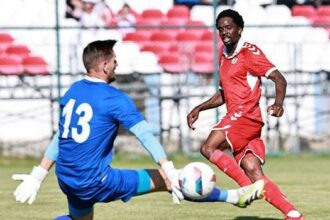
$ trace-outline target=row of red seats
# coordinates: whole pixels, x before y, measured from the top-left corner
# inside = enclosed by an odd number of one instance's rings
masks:
[[[168,13],[163,13],[161,10],[157,9],[146,9],[140,14],[132,10],[130,11],[130,15],[134,16],[136,21],[135,22],[136,25],[142,25],[146,24],[151,25],[159,25],[161,22],[166,21],[171,21],[177,24],[182,24],[190,20],[190,10],[187,6],[183,5],[175,5],[166,12]],[[110,20],[106,21],[109,26],[113,26],[117,25],[118,20],[117,22],[116,16],[111,16]]]
[[[145,9],[141,14],[139,17],[141,18],[158,20],[162,20],[166,19],[171,20],[171,19],[175,20],[176,19],[181,20],[185,20],[183,19],[189,20],[190,16],[190,11],[188,7],[184,5],[174,5],[172,8],[171,7],[165,15],[161,10],[157,9]]]
[[[138,44],[140,47],[141,51],[149,51],[154,53],[158,58],[159,64],[161,65],[165,72],[174,73],[182,73],[191,71],[195,73],[206,74],[212,74],[214,69],[213,58],[214,54],[213,49],[214,35],[203,22],[190,20],[190,10],[185,6],[174,6],[164,15],[160,10],[154,9],[145,10],[137,20],[136,27],[146,26],[144,29],[139,29],[135,32],[126,34],[123,39],[125,41],[131,41]],[[156,30],[147,26],[158,26]]]
[[[157,42],[150,42],[144,45],[141,49],[141,51],[148,51],[153,52],[159,59],[163,54],[170,53],[180,53],[181,55],[190,56],[196,54],[203,53],[207,53],[211,55],[215,54],[214,53],[214,49],[213,42],[209,41],[209,42],[200,43],[196,44],[182,44],[174,43],[164,44],[160,44]]]
[[[316,8],[314,6],[308,5],[296,5],[292,7],[292,15],[295,16],[302,16],[313,19],[315,17],[326,16],[330,16],[330,6],[324,5],[322,5]]]
[[[8,33],[0,33],[0,75],[19,75],[23,74],[36,75],[40,75],[49,74],[48,67],[47,63],[43,57],[33,55],[30,50],[28,46],[15,44],[15,39]]]
[[[49,74],[47,64],[43,58],[38,56],[28,56],[22,59],[21,59],[16,56],[13,56],[4,55],[0,56],[0,75],[20,75],[24,74],[33,75],[45,75]]]
[[[198,74],[212,74],[214,69],[213,59],[214,61],[214,37],[213,33],[207,29],[187,29],[183,31],[178,31],[176,32],[162,28],[162,30],[157,30],[152,32],[140,31],[129,33],[125,36],[123,40],[133,42],[139,45],[141,51],[147,51],[152,52],[157,56],[159,64],[161,65],[165,72],[174,73],[183,73],[191,71]],[[219,44],[222,44],[219,39]]]
[[[179,43],[201,43],[208,42],[210,43],[214,41],[214,33],[206,29],[187,29],[183,31],[168,30],[164,28],[162,30],[148,31],[144,30],[140,30],[126,34],[123,39],[125,41],[130,41],[138,44],[141,48],[145,45],[151,42],[156,42],[162,44],[168,45],[174,42]]]
[[[330,36],[330,6],[326,5],[323,5],[316,8],[310,5],[294,5],[292,9],[292,15],[295,16],[301,16],[305,17],[315,26],[321,26],[327,30],[329,34],[329,38]]]
[[[192,72],[198,74],[204,74],[208,75],[213,74],[214,70],[214,61],[213,54],[211,53],[195,53],[190,56],[182,56],[182,54],[178,52],[171,52],[163,54],[162,54],[159,59],[159,64],[161,65],[165,72],[172,73],[183,73]]]

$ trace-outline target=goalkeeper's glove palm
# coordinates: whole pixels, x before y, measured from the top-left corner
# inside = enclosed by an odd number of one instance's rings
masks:
[[[27,202],[31,205],[34,201],[40,188],[41,184],[46,177],[48,173],[48,171],[43,168],[39,166],[38,167],[34,167],[31,173],[29,174],[14,174],[12,177],[13,180],[19,180],[23,181],[16,189],[14,193],[14,198],[15,196],[16,201],[23,203]]]

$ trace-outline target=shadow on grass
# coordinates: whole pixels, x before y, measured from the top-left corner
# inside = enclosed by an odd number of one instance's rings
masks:
[[[240,216],[233,219],[234,220],[282,220],[278,218],[263,218],[255,216],[247,216],[249,217],[245,216]]]

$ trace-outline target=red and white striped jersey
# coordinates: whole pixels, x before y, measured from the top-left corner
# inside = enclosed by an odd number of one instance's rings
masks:
[[[219,59],[219,85],[223,88],[225,100],[226,103],[227,113],[225,117],[229,117],[233,120],[241,116],[262,122],[262,117],[259,105],[261,94],[261,76],[268,77],[269,74],[277,68],[268,60],[264,54],[256,45],[245,42],[241,39],[238,43],[237,47],[234,53],[229,57],[225,48]]]

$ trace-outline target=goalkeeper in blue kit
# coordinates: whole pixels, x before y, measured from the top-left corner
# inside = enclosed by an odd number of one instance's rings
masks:
[[[116,41],[112,40],[93,41],[85,47],[83,53],[83,62],[88,74],[85,78],[74,83],[62,98],[60,102],[61,112],[59,122],[59,129],[51,141],[39,166],[34,167],[30,174],[13,174],[13,180],[23,180],[13,194],[17,202],[33,204],[42,183],[46,177],[49,170],[56,161],[56,174],[60,188],[67,197],[69,214],[65,216],[60,216],[54,219],[93,219],[93,205],[99,202],[109,202],[117,200],[128,201],[131,197],[157,191],[169,191],[172,195],[173,203],[179,204],[182,199],[197,202],[213,202],[217,201],[231,203],[240,207],[245,207],[262,196],[264,181],[259,181],[249,186],[237,189],[227,190],[215,188],[208,197],[198,200],[194,200],[183,196],[180,189],[178,179],[179,171],[174,167],[173,162],[169,161],[163,148],[153,135],[150,128],[129,96],[120,90],[110,85],[115,79],[115,70],[117,65],[115,53],[113,49]],[[118,169],[111,167],[113,152],[113,144],[118,132],[119,124],[135,135],[152,157],[155,162],[160,165],[160,169],[142,169],[138,170]]]

